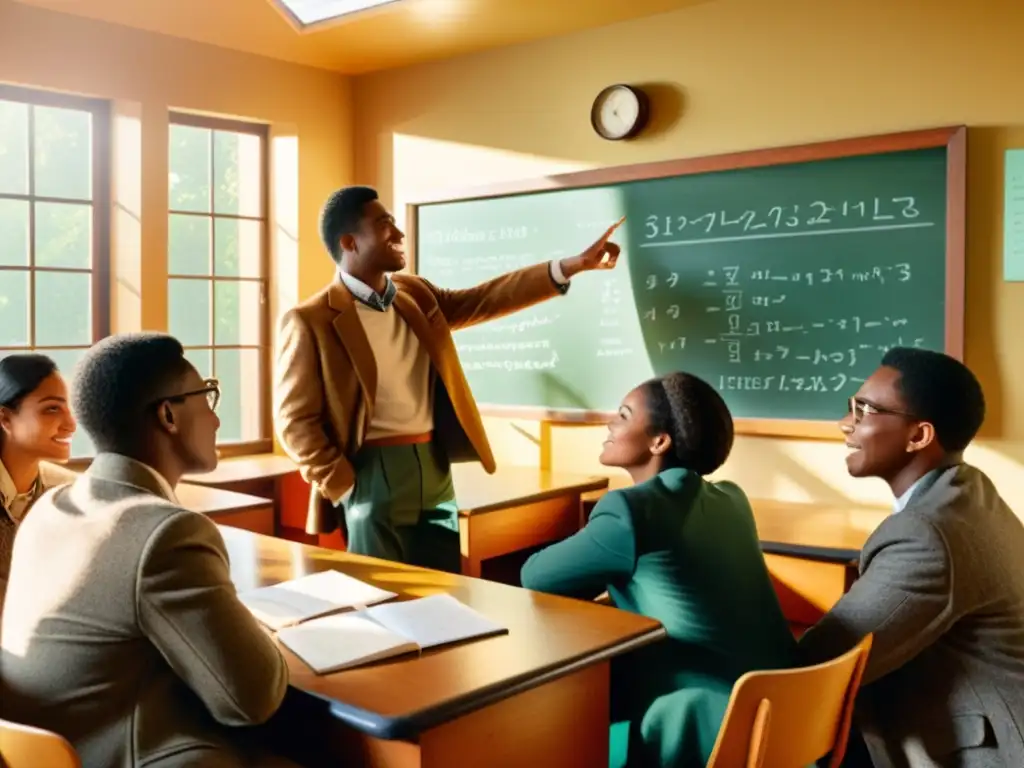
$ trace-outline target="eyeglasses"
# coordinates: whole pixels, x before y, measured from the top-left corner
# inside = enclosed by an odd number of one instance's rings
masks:
[[[211,410],[215,410],[219,402],[221,395],[220,385],[218,380],[214,378],[209,378],[204,380],[204,387],[198,389],[160,398],[152,404],[156,405],[165,401],[176,402],[182,402],[190,397],[202,395],[206,397]]]
[[[848,406],[848,414],[852,415],[855,424],[859,424],[866,414],[891,415],[899,416],[912,419],[917,418],[912,414],[906,412],[893,409],[889,409],[874,405],[858,398],[855,396],[849,399]]]

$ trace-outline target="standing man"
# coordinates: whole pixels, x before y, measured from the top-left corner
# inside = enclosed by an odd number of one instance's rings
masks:
[[[878,527],[862,548],[859,579],[817,625],[803,636],[799,645],[809,662],[820,662],[845,652],[868,633],[875,635],[858,704],[858,722],[875,768],[999,768],[1024,765],[1024,569],[1024,526],[982,472],[964,462],[962,454],[984,421],[985,406],[981,386],[969,370],[951,357],[930,350],[894,348],[884,356],[881,367],[862,385],[841,425],[849,446],[848,469],[854,477],[879,477],[889,484],[895,499],[893,514]]]
[[[338,268],[338,280],[285,314],[280,324],[275,381],[275,430],[283,446],[313,488],[306,530],[311,533],[331,532],[342,519],[347,527],[349,551],[458,573],[461,566],[457,514],[449,463],[477,460],[491,473],[496,466],[479,414],[457,356],[451,332],[503,316],[567,292],[571,276],[583,271],[614,268],[621,249],[609,240],[621,219],[580,255],[515,271],[467,290],[445,290],[411,274],[394,274],[405,267],[404,235],[372,188],[358,186],[340,189],[328,199],[321,217],[321,238]],[[319,498],[342,510],[324,510]]]

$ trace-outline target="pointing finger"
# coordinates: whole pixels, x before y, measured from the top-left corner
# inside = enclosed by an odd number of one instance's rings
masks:
[[[598,242],[603,243],[607,242],[611,235],[626,221],[626,216],[622,216],[621,218],[607,229]]]

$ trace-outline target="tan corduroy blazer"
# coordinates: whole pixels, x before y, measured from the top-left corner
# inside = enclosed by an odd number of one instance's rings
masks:
[[[338,528],[338,518],[320,499],[337,504],[355,483],[352,459],[360,448],[372,419],[378,373],[375,360],[349,290],[338,280],[309,299],[284,314],[280,323],[274,381],[274,425],[279,442],[313,488],[306,526],[308,533],[326,533]],[[397,273],[392,277],[398,290],[393,305],[427,350],[438,377],[434,405],[435,430],[451,461],[479,461],[489,473],[496,467],[481,419],[461,366],[452,337],[452,331],[501,317],[566,292],[552,279],[548,262],[498,277],[471,289],[444,290],[417,276]]]

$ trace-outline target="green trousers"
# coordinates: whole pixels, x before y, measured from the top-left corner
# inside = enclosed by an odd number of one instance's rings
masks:
[[[421,444],[362,448],[353,461],[355,482],[352,492],[344,503],[344,514],[348,535],[348,550],[354,553],[455,573],[461,572],[461,563],[458,514],[449,462],[443,450],[433,442]]]

